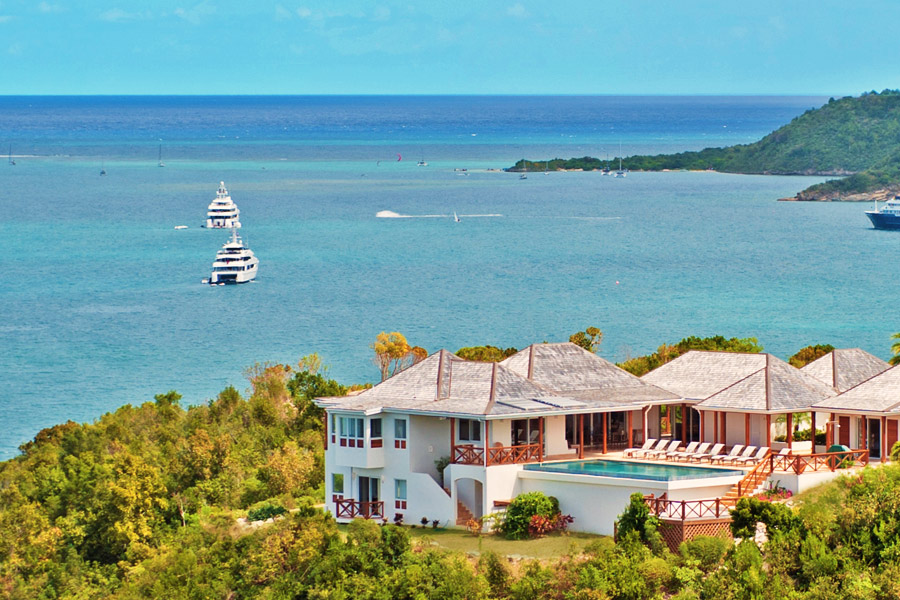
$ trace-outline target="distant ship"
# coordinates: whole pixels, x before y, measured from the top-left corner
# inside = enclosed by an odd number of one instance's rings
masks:
[[[213,285],[230,283],[231,284],[248,282],[256,278],[259,260],[249,248],[244,245],[235,228],[232,228],[232,237],[217,253],[212,269],[211,277],[202,281]]]
[[[887,201],[879,210],[879,208],[876,200],[875,210],[871,211],[865,211],[866,216],[870,219],[875,229],[900,229],[900,194]]]
[[[240,228],[241,224],[239,220],[240,211],[236,205],[232,200],[224,184],[224,182],[220,181],[216,197],[208,206],[208,218],[206,222],[206,228]]]

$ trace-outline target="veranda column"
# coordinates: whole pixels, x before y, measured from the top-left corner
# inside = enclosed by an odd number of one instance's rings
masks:
[[[771,415],[766,413],[766,445],[771,447]]]
[[[604,412],[602,415],[602,426],[603,430],[602,441],[602,453],[605,454],[607,453],[607,440],[608,418],[608,413]]]
[[[489,433],[490,431],[489,426],[490,422],[486,419],[484,422],[483,448],[483,452],[484,466],[487,467],[488,465],[488,454],[490,445],[489,440]]]
[[[814,410],[810,412],[811,430],[811,451],[814,455],[816,452],[816,440],[815,436],[816,432],[816,413]]]
[[[885,462],[887,458],[887,426],[886,428],[887,421],[886,416],[881,416],[881,461]]]
[[[645,442],[649,437],[648,432],[648,416],[650,408],[649,406],[642,409],[642,422],[643,436]]]
[[[698,411],[699,419],[699,428],[700,442],[705,441],[704,434],[705,436],[705,426],[704,428],[705,415],[702,411]]]
[[[793,439],[793,414],[789,412],[786,416],[787,428],[786,440],[787,440],[788,447],[792,447]]]
[[[745,445],[750,445],[750,414],[745,412]]]
[[[455,463],[455,418],[450,417],[450,435],[451,457],[451,463]]]
[[[724,411],[720,413],[721,417],[721,427],[722,443],[727,442],[727,415],[728,413]]]
[[[579,446],[578,455],[579,459],[583,459],[584,455],[584,414],[578,414],[578,432]]]
[[[539,447],[538,452],[539,462],[543,462],[544,452],[544,445],[543,441],[544,435],[544,417],[539,417],[539,436],[538,443]]]
[[[860,419],[860,426],[861,436],[860,434],[862,444],[861,445],[863,449],[868,449],[867,421],[867,417],[863,415]]]
[[[712,411],[712,413],[714,424],[714,443],[720,443],[719,434],[719,419],[717,411]]]
[[[627,447],[630,448],[634,447],[633,442],[633,411],[629,410],[626,414],[627,414],[627,437],[628,435],[627,443]]]
[[[687,417],[688,419],[687,410],[687,405],[683,403],[681,406],[681,419],[682,423],[681,432],[681,440],[686,443],[687,440]]]

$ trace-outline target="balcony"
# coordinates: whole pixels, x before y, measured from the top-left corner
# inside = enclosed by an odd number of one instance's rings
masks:
[[[522,464],[532,462],[539,462],[541,458],[541,444],[525,444],[514,446],[495,446],[487,449],[487,462],[485,462],[485,450],[482,446],[464,445],[453,445],[451,455],[451,463],[456,464],[485,466],[516,464]]]
[[[365,518],[366,519],[375,518],[384,519],[384,501],[372,501],[364,502],[351,499],[339,499],[335,501],[336,507],[336,519],[343,519]]]

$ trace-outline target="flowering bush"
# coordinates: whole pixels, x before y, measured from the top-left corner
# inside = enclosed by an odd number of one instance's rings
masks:
[[[557,513],[554,517],[548,517],[537,514],[532,516],[528,527],[529,533],[532,537],[537,537],[549,534],[555,531],[566,531],[569,525],[574,522],[574,518],[570,515],[565,515],[561,513]]]
[[[757,496],[758,499],[769,502],[780,501],[788,499],[793,495],[791,491],[775,483],[770,488],[765,490]]]

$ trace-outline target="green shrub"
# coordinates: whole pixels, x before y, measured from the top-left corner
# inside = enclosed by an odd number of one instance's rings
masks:
[[[892,447],[890,451],[890,457],[892,462],[897,462],[900,458],[900,441],[897,441]]]
[[[679,549],[683,557],[690,559],[696,560],[700,569],[706,573],[710,572],[717,568],[722,562],[727,552],[733,545],[732,540],[722,537],[700,536],[694,539],[682,543]]]
[[[558,499],[547,496],[541,492],[531,492],[517,495],[512,501],[507,509],[505,517],[500,527],[500,531],[509,539],[522,539],[528,537],[530,524],[533,516],[538,515],[549,518],[555,517],[559,512]]]
[[[619,517],[617,523],[617,533],[618,539],[623,540],[628,539],[629,533],[634,532],[642,542],[649,545],[655,552],[662,548],[662,537],[658,530],[660,522],[657,516],[650,514],[650,509],[644,501],[642,493],[636,492],[630,496],[630,501],[624,512]]]
[[[255,509],[248,511],[248,521],[263,521],[286,513],[287,511],[283,506],[266,503]]]

